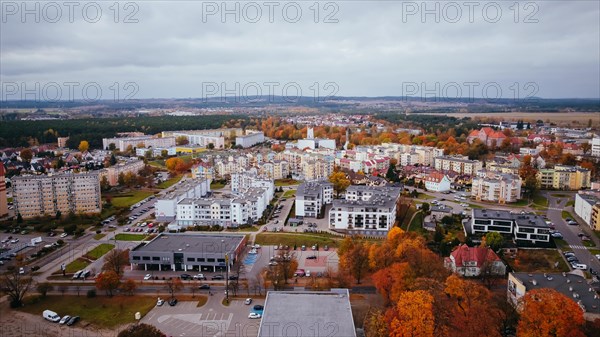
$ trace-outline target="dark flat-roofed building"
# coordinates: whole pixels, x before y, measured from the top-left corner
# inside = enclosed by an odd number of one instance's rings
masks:
[[[542,244],[550,242],[550,228],[543,218],[535,214],[523,213],[516,213],[505,210],[481,209],[473,209],[471,222],[465,225],[465,231],[467,235],[472,234],[484,234],[488,232],[498,232],[505,235],[511,235],[518,241],[528,242],[532,244]]]
[[[347,289],[331,289],[331,291],[297,292],[285,291],[269,291],[266,298],[263,315],[259,327],[258,337],[314,336],[347,337],[355,337],[356,333],[349,298],[349,293]]]
[[[238,258],[247,242],[245,236],[240,235],[174,233],[161,233],[151,241],[137,247],[130,251],[129,256],[132,269],[136,266],[143,266],[144,270],[162,270],[205,271],[210,272],[225,271],[227,255],[230,267]]]

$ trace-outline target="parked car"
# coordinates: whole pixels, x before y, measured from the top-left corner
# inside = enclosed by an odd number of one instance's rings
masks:
[[[175,306],[178,302],[179,301],[175,298],[171,298],[173,299],[169,300],[168,304],[171,306]]]
[[[60,325],[65,324],[70,320],[71,316],[69,315],[65,315],[59,322]]]
[[[157,302],[156,306],[161,306],[163,305],[165,301],[159,297],[157,300]]]
[[[258,311],[262,311],[264,310],[264,306],[262,305],[257,304],[257,306],[256,304],[253,308],[253,310]]]
[[[192,278],[192,276],[188,274],[181,274],[180,277],[182,280],[191,280]]]
[[[309,256],[305,259],[317,259],[317,256],[315,255],[310,255],[312,256]]]
[[[199,286],[199,289],[204,290],[208,290],[210,289],[210,285],[206,284],[203,284]]]
[[[61,319],[56,312],[49,310],[44,310],[43,315],[43,317],[47,320],[54,322],[59,322]]]
[[[68,234],[66,233],[64,233],[59,236],[62,238],[64,238],[68,236]]]
[[[222,275],[215,275],[210,279],[215,280],[224,280],[224,276]]]
[[[298,277],[298,276],[300,277],[304,277],[306,274],[304,270],[302,269],[297,269],[294,274],[294,276]]]
[[[256,312],[251,312],[248,317],[250,319],[257,319],[261,318],[261,314],[255,313]]]
[[[69,319],[70,320],[66,323],[69,327],[70,326],[74,325],[78,320],[79,322],[80,317],[78,316],[74,316]]]
[[[150,280],[152,276],[150,275],[152,274],[147,274],[144,276],[144,280]]]
[[[252,298],[246,298],[245,302],[243,303],[246,305],[250,305],[252,302]]]
[[[196,280],[206,280],[207,278],[201,273],[198,274],[193,276],[193,279]]]
[[[238,276],[234,275],[232,275],[227,278],[230,280],[238,280]]]
[[[16,238],[12,240],[11,239],[11,243],[17,243],[20,241],[18,240],[20,239]]]

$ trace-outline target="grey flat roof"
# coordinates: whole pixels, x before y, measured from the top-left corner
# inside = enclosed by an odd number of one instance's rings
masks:
[[[314,292],[304,292],[268,291],[265,306],[259,329],[258,337],[308,336],[355,337],[356,333],[347,289],[332,289],[332,291]]]
[[[506,210],[484,209],[473,209],[473,214],[474,218],[478,219],[507,220],[514,221],[518,226],[523,227],[532,227],[549,228],[549,226],[542,217],[534,214],[524,213],[514,213]]]
[[[567,273],[563,274],[557,273],[548,274],[534,273],[528,273],[523,272],[519,273],[511,273],[523,283],[528,291],[535,289],[546,288],[554,289],[572,299],[576,302],[580,301],[585,306],[586,312],[591,313],[600,314],[600,299],[594,299],[595,291],[590,292],[590,284],[588,284],[587,280],[578,275]],[[578,299],[573,298],[573,294],[579,295]],[[570,283],[566,283],[568,279]],[[535,281],[535,286],[532,282]]]
[[[223,254],[232,252],[237,248],[244,238],[242,235],[220,235],[200,234],[178,233],[162,233],[146,245],[136,248],[134,252],[177,252],[208,253]]]

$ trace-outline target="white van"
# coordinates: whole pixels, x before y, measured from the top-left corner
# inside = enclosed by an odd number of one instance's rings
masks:
[[[57,313],[50,310],[44,310],[43,315],[43,317],[47,320],[54,322],[58,322],[60,321],[60,317]]]
[[[575,264],[572,266],[576,269],[585,270],[587,270],[587,265],[583,264]]]

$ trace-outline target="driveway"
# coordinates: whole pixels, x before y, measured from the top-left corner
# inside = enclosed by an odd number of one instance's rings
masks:
[[[260,320],[247,318],[252,306],[245,305],[242,299],[233,299],[228,307],[221,305],[224,296],[221,292],[208,297],[208,302],[200,308],[196,307],[197,302],[180,302],[176,306],[172,307],[166,303],[160,307],[156,307],[149,312],[146,316],[142,318],[141,322],[151,324],[155,326],[168,336],[246,336],[250,337],[257,336]],[[259,304],[265,304],[263,299],[253,301],[252,305]]]

